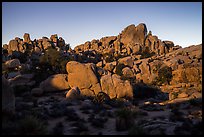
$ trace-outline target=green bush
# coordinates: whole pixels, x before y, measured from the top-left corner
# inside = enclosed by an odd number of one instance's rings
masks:
[[[102,55],[106,62],[109,63],[114,61],[114,57],[113,54],[107,53],[105,53]]]
[[[148,58],[154,56],[155,54],[155,52],[150,52],[149,48],[147,47],[146,46],[145,50],[140,53],[141,55],[140,59]]]
[[[55,72],[56,73],[66,73],[66,65],[68,61],[72,60],[71,58],[67,58],[63,57],[61,53],[55,49],[51,47],[44,53],[46,54],[40,57],[40,61],[39,62],[41,67],[45,66],[43,67],[46,67],[44,69],[48,68]]]
[[[94,97],[93,102],[94,102],[98,104],[103,104],[101,103],[106,102],[110,100],[110,98],[107,94],[103,92],[100,92]]]
[[[126,67],[124,64],[120,64],[120,62],[116,67],[116,72],[114,72],[118,75],[122,76],[123,75],[122,70],[122,69]]]
[[[172,68],[167,66],[164,67],[158,70],[158,77],[156,77],[153,83],[157,85],[166,84],[168,84],[169,85],[171,80],[172,80],[173,75],[172,74]]]
[[[116,116],[120,117],[121,118],[129,118],[133,116],[133,114],[131,110],[128,108],[124,107],[116,111]]]
[[[159,88],[155,86],[149,84],[141,83],[136,83],[138,84],[133,84],[134,94],[134,98],[146,98],[155,97],[159,93],[161,92]]]
[[[122,108],[116,111],[116,130],[119,131],[127,130],[134,125],[134,121],[133,112],[132,113],[131,109],[127,108],[123,107],[125,108]]]

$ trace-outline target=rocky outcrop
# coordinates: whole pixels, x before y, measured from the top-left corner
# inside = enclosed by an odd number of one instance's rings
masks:
[[[15,40],[11,40],[9,41],[8,50],[9,54],[12,54],[12,51],[19,51],[18,42]]]
[[[147,34],[147,28],[145,24],[144,23],[140,23],[140,24],[136,26],[132,24],[125,28],[119,35],[115,36],[111,36],[103,37],[99,40],[94,39],[90,42],[91,41],[88,41],[83,44],[78,45],[73,49],[78,53],[82,53],[87,50],[93,50],[93,49],[98,52],[96,53],[103,54],[107,54],[112,55],[110,54],[126,56],[129,55],[135,55],[142,54],[142,52],[148,52],[149,54],[154,53],[158,55],[161,55],[166,54],[175,50],[179,49],[181,47],[175,47],[173,42],[168,40],[163,41],[158,38],[157,36],[153,36],[150,31],[148,35]],[[111,51],[111,53],[109,52],[107,51]]]
[[[134,59],[133,61],[132,57],[128,56],[128,57],[121,58],[118,60],[119,64],[124,64],[126,66],[133,67],[133,63]]]
[[[58,35],[56,34],[52,35],[51,34],[50,40],[53,42],[57,43],[58,39]]]
[[[135,27],[135,25],[134,24],[130,25],[123,30],[120,36],[122,37],[120,38],[121,42],[125,45],[128,45],[130,43],[137,44],[135,43],[142,44],[143,46],[145,38],[147,33],[147,29],[145,24],[142,23],[140,24],[139,25]]]
[[[23,37],[24,38],[24,42],[29,43],[31,42],[30,35],[29,33],[25,33]]]

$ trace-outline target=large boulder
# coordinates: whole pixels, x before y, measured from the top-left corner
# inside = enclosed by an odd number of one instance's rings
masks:
[[[119,64],[125,64],[123,65],[128,66],[132,68],[133,67],[134,61],[131,56],[129,56],[127,57],[121,58],[118,60]]]
[[[15,97],[13,89],[11,88],[9,83],[5,77],[3,75],[2,78],[2,112],[11,113],[11,114],[15,113]]]
[[[3,49],[8,49],[8,46],[10,45],[4,44],[3,47]]]
[[[147,33],[147,29],[145,24],[142,23],[140,24],[139,25],[135,27],[135,25],[134,24],[130,25],[123,30],[121,34],[121,39],[120,39],[121,41],[124,45],[128,45],[128,43],[138,43],[144,45],[144,41]]]
[[[44,50],[49,49],[47,48],[52,47],[52,45],[48,38],[47,37],[43,37],[42,40],[42,45]]]
[[[112,72],[116,65],[116,62],[109,62],[111,63],[106,63],[104,67],[104,70],[108,70],[108,71]]]
[[[162,42],[166,45],[164,46],[168,47],[169,49],[173,47],[174,47],[174,43],[171,41],[166,40]]]
[[[56,74],[54,75],[53,75],[49,77],[45,80],[40,83],[40,88],[44,90],[42,91],[49,92],[58,91],[62,90],[66,90],[70,89],[70,87],[68,83],[68,78],[67,74]]]
[[[115,89],[117,97],[117,98],[121,98],[126,97],[131,99],[132,97],[133,99],[133,88],[129,81],[127,80],[123,81],[125,80],[122,80],[120,76],[116,74],[113,74],[112,77],[113,82]]]
[[[11,59],[13,60],[9,60],[5,62],[6,68],[16,68],[20,66],[21,64],[19,60],[20,59]]]
[[[152,78],[151,70],[150,66],[148,62],[149,59],[142,59],[144,60],[140,60],[140,64],[138,65],[139,67],[140,74],[139,72],[136,76],[136,78],[139,80],[143,80],[144,83],[151,83],[153,79]]]
[[[116,98],[117,97],[114,85],[113,83],[111,74],[107,74],[109,75],[105,75],[101,77],[100,81],[102,89],[103,92],[109,95],[110,98]]]
[[[32,81],[32,78],[35,76],[32,74],[25,74],[21,75],[22,74],[16,76],[16,77],[9,79],[9,83],[10,82],[12,86],[21,85],[28,85],[33,83],[34,85],[35,83],[35,81]]]
[[[148,34],[148,35],[145,40],[145,47],[148,47],[149,48],[151,52],[157,52],[158,50],[159,44],[158,40],[159,41],[158,37],[156,36],[152,36],[152,34]]]
[[[111,36],[109,37],[104,37],[100,39],[100,43],[101,42],[103,47],[108,48],[109,46],[109,45],[113,44],[113,42],[118,38],[115,36]]]
[[[102,89],[102,91],[108,95],[111,99],[114,98],[121,98],[125,97],[129,98],[133,98],[133,89],[129,81],[128,80],[124,81],[123,79],[122,81],[120,76],[115,74],[111,75],[111,74],[106,75],[102,76],[100,80]]]
[[[62,48],[63,47],[65,46],[65,40],[61,37],[59,37],[58,46]]]
[[[19,43],[15,40],[11,40],[9,41],[8,50],[9,54],[12,54],[12,51],[19,51],[18,44]]]
[[[81,90],[85,89],[89,89],[93,91],[95,94],[95,95],[99,93],[101,90],[101,89],[98,78],[97,79],[95,67],[93,63],[91,63],[83,64],[75,61],[71,61],[67,63],[66,68],[66,69],[68,73],[68,81],[70,86],[73,87],[77,87]]]
[[[24,42],[29,43],[31,41],[30,36],[30,34],[29,33],[25,33],[23,37],[24,38]]]
[[[54,35],[51,35],[50,39],[51,41],[56,43],[58,39],[58,35],[56,34],[52,34]]]

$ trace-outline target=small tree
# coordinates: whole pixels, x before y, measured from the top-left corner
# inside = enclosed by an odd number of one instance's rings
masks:
[[[172,73],[172,68],[167,66],[164,67],[158,70],[158,81],[162,83],[161,84],[165,83],[170,84],[170,80],[171,81],[173,76]]]
[[[64,57],[63,57],[61,53],[55,49],[50,47],[45,53],[45,55],[41,56],[40,59],[40,63],[43,67],[45,65],[52,69],[52,71],[53,71],[57,73],[65,73],[66,71],[66,63],[70,60],[66,58]]]

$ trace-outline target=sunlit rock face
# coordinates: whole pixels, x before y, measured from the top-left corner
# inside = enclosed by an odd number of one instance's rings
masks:
[[[68,82],[71,88],[72,87],[77,87],[81,90],[85,89],[89,89],[95,93],[93,94],[98,94],[101,90],[101,89],[98,78],[97,78],[95,70],[95,65],[91,63],[85,64],[80,63],[75,61],[71,61],[67,63],[66,68],[66,69],[68,73]]]
[[[40,83],[40,88],[45,92],[50,92],[62,90],[70,89],[68,81],[68,77],[67,74],[56,74],[54,75],[53,75],[49,77],[45,80]]]
[[[144,43],[145,38],[147,34],[147,29],[145,24],[142,23],[140,24],[135,27],[135,25],[134,24],[130,25],[123,30],[120,36],[121,36],[121,40],[120,38],[121,41],[124,45],[128,45],[130,43],[138,43],[143,45]]]

